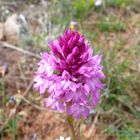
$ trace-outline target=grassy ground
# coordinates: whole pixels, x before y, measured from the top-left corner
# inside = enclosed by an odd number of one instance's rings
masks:
[[[112,8],[108,7],[108,8],[102,11],[98,11],[98,13],[91,14],[83,24],[82,29],[86,29],[90,37],[93,33],[93,39],[91,39],[91,43],[93,42],[93,48],[95,45],[95,50],[103,54],[103,61],[105,67],[104,71],[107,77],[106,82],[106,88],[104,92],[104,96],[99,111],[101,113],[99,123],[104,130],[106,134],[106,139],[131,140],[136,140],[140,139],[140,131],[139,125],[140,121],[139,98],[139,89],[140,85],[139,78],[140,71],[139,66],[140,55],[139,51],[140,47],[140,40],[139,35],[140,33],[139,22],[137,18],[140,12],[136,13],[131,9],[134,5],[131,4],[128,11],[128,7],[120,8],[121,7]]]
[[[80,129],[82,133],[81,139],[98,140],[140,140],[140,79],[140,12],[139,8],[140,4],[139,1],[125,0],[106,0],[101,7],[95,7],[93,1],[89,0],[88,2],[76,0],[71,2],[70,1],[60,0],[59,2],[54,0],[45,16],[41,13],[44,30],[30,34],[29,40],[25,39],[26,49],[35,53],[37,53],[43,50],[47,50],[46,45],[44,45],[44,37],[47,41],[61,34],[64,29],[69,27],[69,23],[73,20],[79,23],[74,27],[85,35],[94,49],[95,53],[101,53],[103,57],[104,72],[106,76],[106,80],[105,81],[106,87],[103,92],[103,96],[100,103],[96,109],[96,113],[92,114],[86,121],[83,120]],[[7,49],[0,48],[0,58],[3,63],[8,63],[9,68],[9,72],[0,78],[0,97],[2,101],[0,104],[1,126],[2,129],[1,134],[1,138],[6,140],[25,139],[33,140],[37,139],[44,140],[52,140],[57,138],[61,135],[65,136],[69,136],[68,126],[65,121],[65,114],[63,115],[52,112],[43,108],[43,97],[38,95],[31,87],[32,85],[33,74],[36,68],[36,63],[38,59],[33,57],[25,56],[18,52]],[[16,103],[9,98],[12,96],[16,99]],[[94,122],[96,124],[94,130],[92,127]],[[19,46],[23,48],[23,43]],[[16,108],[16,113],[12,111]],[[89,138],[85,137],[89,134]],[[43,12],[45,12],[45,8]]]

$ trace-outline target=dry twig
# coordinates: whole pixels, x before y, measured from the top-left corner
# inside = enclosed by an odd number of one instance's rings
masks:
[[[92,136],[91,135],[95,136],[94,135],[96,131],[95,126],[97,124],[99,113],[97,113],[94,119],[93,125],[91,127],[87,135],[88,138]]]
[[[26,51],[28,50],[23,50],[23,49],[10,44],[6,42],[0,41],[0,47],[6,47],[20,52],[34,57],[39,58],[40,58],[40,56],[32,52]]]

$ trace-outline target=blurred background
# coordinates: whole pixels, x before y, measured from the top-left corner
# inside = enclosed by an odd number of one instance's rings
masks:
[[[54,140],[59,139],[60,136],[66,137],[71,136],[65,118],[65,114],[60,114],[44,108],[43,100],[45,95],[42,96],[32,89],[34,74],[37,68],[37,63],[39,60],[39,53],[43,51],[49,51],[48,46],[49,41],[56,38],[68,28],[74,29],[85,35],[85,38],[89,40],[90,46],[94,48],[94,54],[99,53],[103,55],[104,72],[106,76],[106,80],[103,82],[107,85],[103,91],[103,95],[100,103],[95,110],[91,110],[91,114],[89,118],[85,120],[83,119],[77,123],[76,129],[80,134],[80,140],[140,140],[140,0],[0,0],[0,100],[0,140]]]

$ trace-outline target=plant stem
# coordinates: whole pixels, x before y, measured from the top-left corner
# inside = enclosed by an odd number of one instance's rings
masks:
[[[5,113],[4,109],[5,105],[5,87],[4,76],[2,76],[2,80],[0,84],[1,84],[2,96],[2,126],[4,124],[5,118]],[[2,130],[1,135],[1,139],[3,139],[4,132]]]
[[[71,133],[71,136],[72,140],[77,140],[76,135],[74,129],[74,125],[73,124],[74,120],[72,116],[68,116],[67,119],[70,129]]]
[[[13,121],[13,140],[16,140],[16,108],[15,111]]]

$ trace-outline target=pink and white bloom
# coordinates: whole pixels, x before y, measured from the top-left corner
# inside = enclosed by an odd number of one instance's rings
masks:
[[[99,7],[100,6],[102,5],[102,0],[95,0],[95,6]]]
[[[63,137],[61,135],[59,140],[71,140],[70,136],[69,138],[68,136],[66,139]]]

